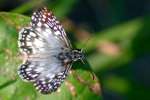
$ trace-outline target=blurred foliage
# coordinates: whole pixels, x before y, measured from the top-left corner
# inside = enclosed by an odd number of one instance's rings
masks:
[[[63,17],[64,16],[69,12],[71,11],[71,9],[73,6],[77,1],[78,0],[73,0],[67,1],[69,0],[63,0],[61,1],[57,0],[54,2],[51,1],[49,2],[46,0],[38,0],[38,3],[37,0],[31,0],[27,2],[18,7],[14,8],[16,9],[11,10],[11,12],[16,13],[24,13],[30,11],[32,9],[33,9],[45,6],[51,8],[51,9],[55,14],[56,15],[59,17],[59,16]],[[47,3],[49,3],[49,4],[48,6]]]

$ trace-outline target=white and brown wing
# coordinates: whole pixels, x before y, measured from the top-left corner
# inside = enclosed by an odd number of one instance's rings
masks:
[[[19,33],[18,43],[20,50],[22,54],[27,56],[23,64],[21,64],[18,70],[19,75],[23,80],[33,82],[36,87],[41,93],[45,94],[50,93],[57,90],[57,88],[61,85],[62,81],[66,78],[69,69],[71,65],[72,64],[68,64],[64,66],[61,61],[57,58],[58,54],[62,52],[63,49],[71,49],[71,47],[70,43],[67,38],[66,34],[64,30],[58,21],[57,21],[55,16],[45,8],[42,8],[33,13],[31,20],[31,25],[28,27],[23,28]]]

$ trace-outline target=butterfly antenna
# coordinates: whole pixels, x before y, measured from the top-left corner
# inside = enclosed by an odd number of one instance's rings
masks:
[[[86,48],[88,45],[90,39],[89,37],[86,41],[88,42],[84,43],[82,47],[85,47],[81,49],[81,52],[85,53],[86,49]],[[86,58],[84,55],[82,60],[81,58],[81,61],[84,65],[85,63],[85,61],[83,61],[87,59]]]
[[[83,45],[83,49],[82,47],[81,51],[85,51],[89,43],[90,38],[89,37]]]
[[[84,65],[85,63],[84,59],[85,61],[85,59],[86,58],[82,59],[81,60],[81,61]]]
[[[85,47],[81,49],[81,52],[85,52],[87,46],[88,46],[90,38],[88,38],[86,43],[84,43],[83,47]],[[90,73],[92,77],[93,80],[95,80],[95,76],[94,72],[89,71],[91,72]],[[86,59],[85,55],[83,60],[82,58],[81,61],[84,65],[85,63],[84,59],[85,61]]]

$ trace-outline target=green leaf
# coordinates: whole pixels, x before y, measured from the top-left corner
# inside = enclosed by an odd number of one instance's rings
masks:
[[[100,92],[100,86],[97,78],[93,79],[91,76],[91,71],[90,66],[87,62],[83,65],[78,63],[74,64],[72,74],[70,74],[60,88],[60,91],[47,95],[43,95],[37,92],[33,86],[32,83],[28,83],[24,82],[18,77],[17,72],[17,67],[21,64],[21,60],[19,59],[18,52],[17,41],[18,31],[23,27],[28,25],[30,21],[30,18],[17,14],[2,12],[0,14],[0,64],[0,99],[5,100],[21,100],[26,99],[33,100],[37,99],[38,100],[71,100],[69,99],[77,100],[75,99],[82,100],[90,100],[91,98],[95,98],[95,100],[99,100],[101,99]],[[97,85],[94,84],[99,84]],[[94,87],[96,86],[97,88]]]

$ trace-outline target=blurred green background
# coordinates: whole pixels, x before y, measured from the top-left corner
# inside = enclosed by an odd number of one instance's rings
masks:
[[[107,100],[150,100],[150,0],[0,0],[0,69],[0,100],[73,100],[98,100],[102,99]],[[73,71],[77,74],[72,74],[67,78],[66,82],[62,84],[60,92],[53,93],[48,95],[42,95],[36,92],[32,84],[23,82],[17,75],[17,69],[21,61],[19,58],[18,48],[17,45],[18,31],[23,27],[28,25],[30,21],[30,17],[35,9],[45,6],[53,12],[61,22],[65,29],[70,40],[75,47],[79,48],[83,48],[88,62],[87,64],[82,64],[78,62],[73,65]],[[91,77],[90,71],[93,71],[96,75],[98,77],[93,80]]]

